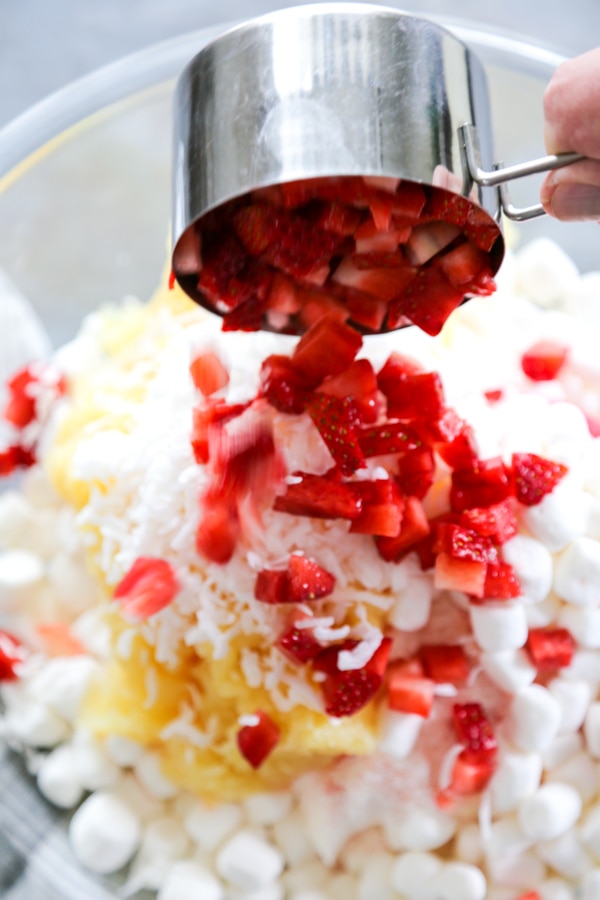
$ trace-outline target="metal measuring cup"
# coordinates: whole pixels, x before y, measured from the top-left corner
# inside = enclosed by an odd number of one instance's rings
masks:
[[[236,27],[205,47],[189,64],[178,80],[175,103],[173,242],[173,273],[185,291],[197,302],[215,312],[222,312],[197,287],[200,252],[195,237],[206,217],[217,208],[256,189],[304,179],[347,176],[381,176],[416,182],[436,190],[454,190],[485,211],[498,233],[489,258],[494,275],[504,255],[504,241],[499,224],[501,210],[510,219],[524,220],[544,213],[541,206],[518,209],[511,204],[506,185],[512,179],[557,168],[582,159],[577,153],[554,155],[506,168],[494,162],[489,102],[485,73],[477,56],[449,31],[427,20],[383,7],[346,3],[302,6],[275,12]]]

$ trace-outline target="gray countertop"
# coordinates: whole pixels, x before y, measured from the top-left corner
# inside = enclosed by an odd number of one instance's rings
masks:
[[[220,0],[216,3],[205,0],[17,0],[4,0],[0,9],[0,127],[45,96],[98,67],[159,41],[221,22],[231,22],[285,6],[298,5],[292,0]],[[516,33],[572,56],[600,43],[600,0],[484,0],[411,0],[405,3],[387,0],[387,4],[417,13],[478,21],[488,28]]]

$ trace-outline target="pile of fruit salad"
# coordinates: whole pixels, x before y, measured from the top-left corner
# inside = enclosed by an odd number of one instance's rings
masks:
[[[74,854],[88,869],[104,874],[124,871],[123,897],[153,889],[161,900],[535,900],[596,900],[600,895],[600,438],[600,372],[594,326],[600,311],[600,273],[581,275],[557,245],[542,239],[505,258],[495,294],[474,299],[453,313],[436,339],[416,328],[364,338],[335,310],[319,318],[301,336],[222,330],[220,321],[165,284],[148,304],[128,302],[87,317],[77,338],[51,356],[12,372],[4,389],[1,470],[8,479],[0,500],[0,677],[4,708],[0,734],[25,757],[43,795],[59,808],[74,810],[68,829]]]

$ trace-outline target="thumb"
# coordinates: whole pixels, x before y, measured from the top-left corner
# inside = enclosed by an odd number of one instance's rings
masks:
[[[546,212],[556,218],[565,221],[581,221],[585,220],[600,221],[600,161],[588,159],[552,172],[547,175],[540,190],[540,200]]]

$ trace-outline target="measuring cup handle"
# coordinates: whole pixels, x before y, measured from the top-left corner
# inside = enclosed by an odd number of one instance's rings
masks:
[[[506,182],[530,175],[546,172],[566,166],[585,159],[583,155],[576,153],[567,153],[550,155],[527,162],[506,167],[501,163],[497,163],[493,170],[485,170],[480,166],[477,133],[474,124],[465,124],[458,129],[462,161],[467,183],[475,183],[488,187],[499,187],[500,201],[503,213],[509,218],[520,222],[545,214],[541,204],[523,208],[515,207],[511,202]]]

